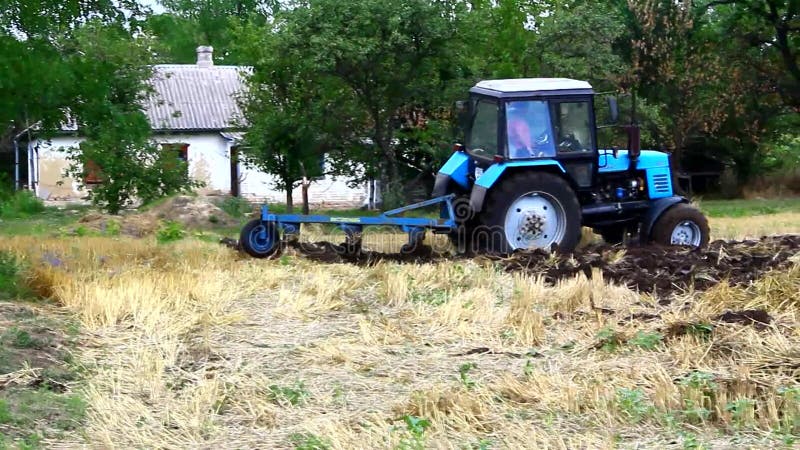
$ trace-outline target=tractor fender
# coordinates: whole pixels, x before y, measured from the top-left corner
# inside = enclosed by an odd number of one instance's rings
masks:
[[[688,203],[689,201],[685,197],[679,196],[671,196],[669,197],[661,198],[653,201],[652,204],[645,214],[642,221],[642,226],[640,236],[644,239],[649,239],[652,228],[654,224],[665,211],[674,205],[681,203]]]
[[[562,174],[566,174],[566,170],[558,161],[550,159],[545,159],[541,160],[515,161],[494,164],[484,171],[482,175],[478,177],[472,189],[470,197],[470,206],[473,212],[481,212],[485,200],[486,194],[508,169],[515,170],[521,168],[548,168],[555,169]]]
[[[470,157],[464,152],[457,151],[453,153],[446,163],[442,167],[437,174],[432,194],[433,199],[434,198],[446,195],[454,190],[450,186],[455,184],[463,191],[469,190],[469,178],[474,169],[474,164]]]

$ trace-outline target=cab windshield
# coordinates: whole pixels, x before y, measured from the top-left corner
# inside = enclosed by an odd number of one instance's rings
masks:
[[[551,119],[547,101],[526,100],[528,101],[512,101],[506,103],[507,138],[506,142],[508,158],[532,158],[553,157],[556,153],[552,131]]]

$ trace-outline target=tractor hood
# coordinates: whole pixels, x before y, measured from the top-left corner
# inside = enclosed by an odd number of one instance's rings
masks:
[[[598,169],[600,173],[615,172],[628,170],[630,161],[627,150],[619,150],[615,158],[612,150],[604,150],[600,149],[599,154]],[[637,165],[637,169],[642,170],[657,168],[667,168],[670,166],[668,153],[651,150],[642,150]]]

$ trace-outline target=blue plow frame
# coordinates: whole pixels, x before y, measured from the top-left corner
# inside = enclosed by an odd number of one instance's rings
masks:
[[[266,204],[261,207],[261,221],[265,223],[274,223],[288,235],[295,235],[300,233],[300,223],[328,223],[338,225],[348,237],[359,236],[365,226],[395,226],[400,228],[409,235],[409,243],[417,242],[424,238],[424,234],[429,229],[439,233],[454,231],[457,227],[453,205],[454,193],[388,211],[378,216],[345,217],[314,215],[274,214],[270,213]],[[442,218],[400,217],[395,217],[406,212],[432,206],[437,204],[442,205]]]

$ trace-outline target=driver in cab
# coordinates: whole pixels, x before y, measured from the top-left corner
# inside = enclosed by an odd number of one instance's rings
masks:
[[[550,119],[546,102],[536,101],[521,101],[517,102],[509,102],[506,107],[507,123],[508,153],[510,158],[538,158],[555,156],[555,148],[549,135],[550,125]]]

